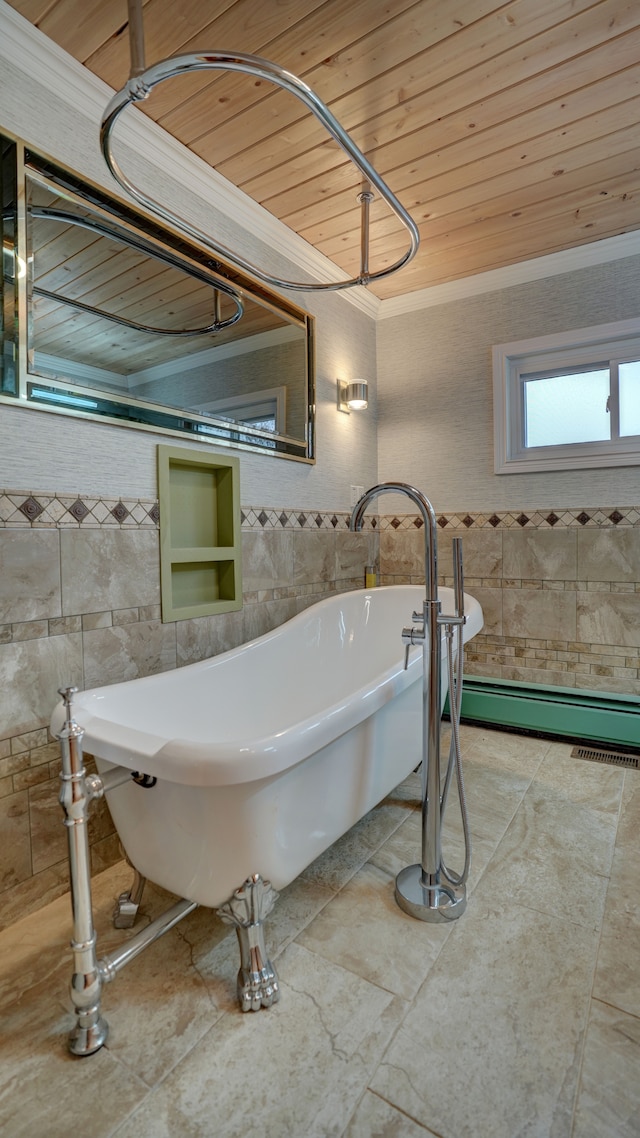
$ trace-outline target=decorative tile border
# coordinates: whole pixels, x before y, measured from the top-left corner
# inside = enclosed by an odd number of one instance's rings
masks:
[[[102,499],[98,497],[48,494],[31,491],[0,490],[0,528],[93,528],[107,526],[118,526],[122,528],[143,527],[157,527],[159,519],[158,501],[139,499]]]
[[[159,505],[155,499],[103,499],[89,496],[45,494],[33,491],[0,490],[0,528],[52,527],[59,528],[71,527],[92,528],[105,526],[136,527],[157,527],[159,523]],[[495,529],[514,528],[539,529],[560,528],[626,527],[640,525],[640,506],[580,508],[522,512],[510,511],[486,513],[446,513],[437,515],[437,526],[443,530]],[[273,508],[247,505],[240,510],[243,529],[279,529],[343,531],[349,528],[350,511],[321,511],[305,508]],[[412,514],[388,515],[371,513],[364,517],[363,529],[373,531],[421,529],[423,525],[422,517]]]
[[[0,528],[94,528],[106,526],[135,527],[159,527],[159,504],[155,499],[102,499],[94,497],[67,496],[15,490],[0,490]],[[321,511],[305,508],[270,508],[258,506],[244,506],[241,511],[242,529],[298,529],[336,531],[349,529],[350,512]],[[376,531],[380,526],[380,518],[374,513],[364,519],[363,529]]]
[[[349,530],[350,512],[325,512],[309,509],[278,509],[246,506],[241,509],[241,518],[243,529],[289,529],[326,530],[330,531]],[[375,530],[380,524],[378,516],[374,514],[364,519],[364,529]]]
[[[452,530],[521,528],[532,529],[601,527],[618,526],[634,526],[640,524],[640,506],[617,508],[583,508],[523,512],[514,511],[470,514],[452,513],[437,515],[437,523],[440,529]],[[409,530],[423,527],[422,517],[413,515],[381,516],[380,521],[380,530],[395,529]]]

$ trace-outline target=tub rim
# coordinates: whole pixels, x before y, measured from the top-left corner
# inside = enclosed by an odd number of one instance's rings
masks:
[[[118,688],[169,682],[169,677],[177,673],[186,678],[190,671],[203,672],[213,665],[222,666],[226,657],[238,655],[286,634],[287,628],[308,618],[313,610],[334,606],[344,598],[361,599],[384,590],[404,590],[422,596],[425,587],[414,585],[392,585],[373,590],[362,589],[324,597],[266,634],[217,655],[176,669],[79,692],[74,699],[74,712],[84,733],[84,745],[87,750],[107,762],[143,772],[173,783],[192,786],[223,786],[257,781],[280,774],[302,762],[334,740],[369,717],[422,677],[422,649],[418,646],[411,648],[408,667],[404,669],[404,652],[398,627],[398,660],[372,680],[346,693],[345,697],[301,720],[296,720],[281,731],[253,739],[220,742],[198,741],[175,737],[170,739],[105,718],[92,710],[105,693],[115,694]],[[483,625],[482,607],[476,599],[465,593],[467,617],[465,641],[478,634]],[[61,703],[53,710],[51,732],[55,735],[62,725]],[[453,600],[453,590],[443,585],[439,590],[443,600]]]

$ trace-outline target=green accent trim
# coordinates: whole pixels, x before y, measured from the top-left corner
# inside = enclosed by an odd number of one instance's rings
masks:
[[[584,739],[640,749],[640,698],[631,696],[541,685],[527,685],[512,681],[464,677],[461,719],[554,736]]]
[[[162,618],[165,622],[239,610],[242,606],[241,552],[241,525],[238,459],[203,451],[159,445],[158,450]]]

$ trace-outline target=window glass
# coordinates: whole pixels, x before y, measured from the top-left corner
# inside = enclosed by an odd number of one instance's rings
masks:
[[[525,448],[597,441],[610,439],[610,416],[607,410],[609,393],[609,369],[543,377],[524,377],[525,423]]]
[[[253,428],[268,431],[275,431],[275,415],[269,416],[248,417],[241,420],[244,424]]]
[[[620,432],[620,436],[640,435],[640,361],[620,364],[619,369]]]

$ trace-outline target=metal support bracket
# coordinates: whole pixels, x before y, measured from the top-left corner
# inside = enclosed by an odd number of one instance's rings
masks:
[[[89,805],[95,795],[89,786],[83,761],[82,740],[84,733],[73,718],[71,704],[77,687],[58,689],[65,705],[66,721],[58,736],[61,746],[62,759],[61,784],[59,799],[65,815],[64,822],[67,829],[73,921],[73,937],[71,943],[74,960],[74,971],[69,989],[76,1017],[76,1024],[69,1037],[69,1048],[72,1054],[83,1056],[92,1054],[103,1046],[108,1036],[108,1025],[101,1014],[100,1005],[102,981],[95,950],[96,940],[92,917],[89,844],[87,831]]]
[[[88,1056],[99,1050],[107,1040],[109,1027],[101,1012],[101,995],[103,983],[113,980],[122,967],[197,907],[195,902],[182,900],[115,951],[99,961],[96,952],[96,936],[93,919],[88,831],[89,808],[93,800],[102,797],[104,792],[131,779],[132,772],[124,768],[114,768],[103,777],[85,772],[82,747],[83,732],[72,715],[72,698],[78,689],[74,687],[58,689],[65,706],[66,720],[57,737],[61,745],[62,768],[59,800],[64,813],[64,824],[67,829],[73,926],[72,946],[74,967],[70,990],[76,1021],[68,1040],[69,1051],[76,1056]],[[138,873],[128,897],[142,892],[144,881]]]

